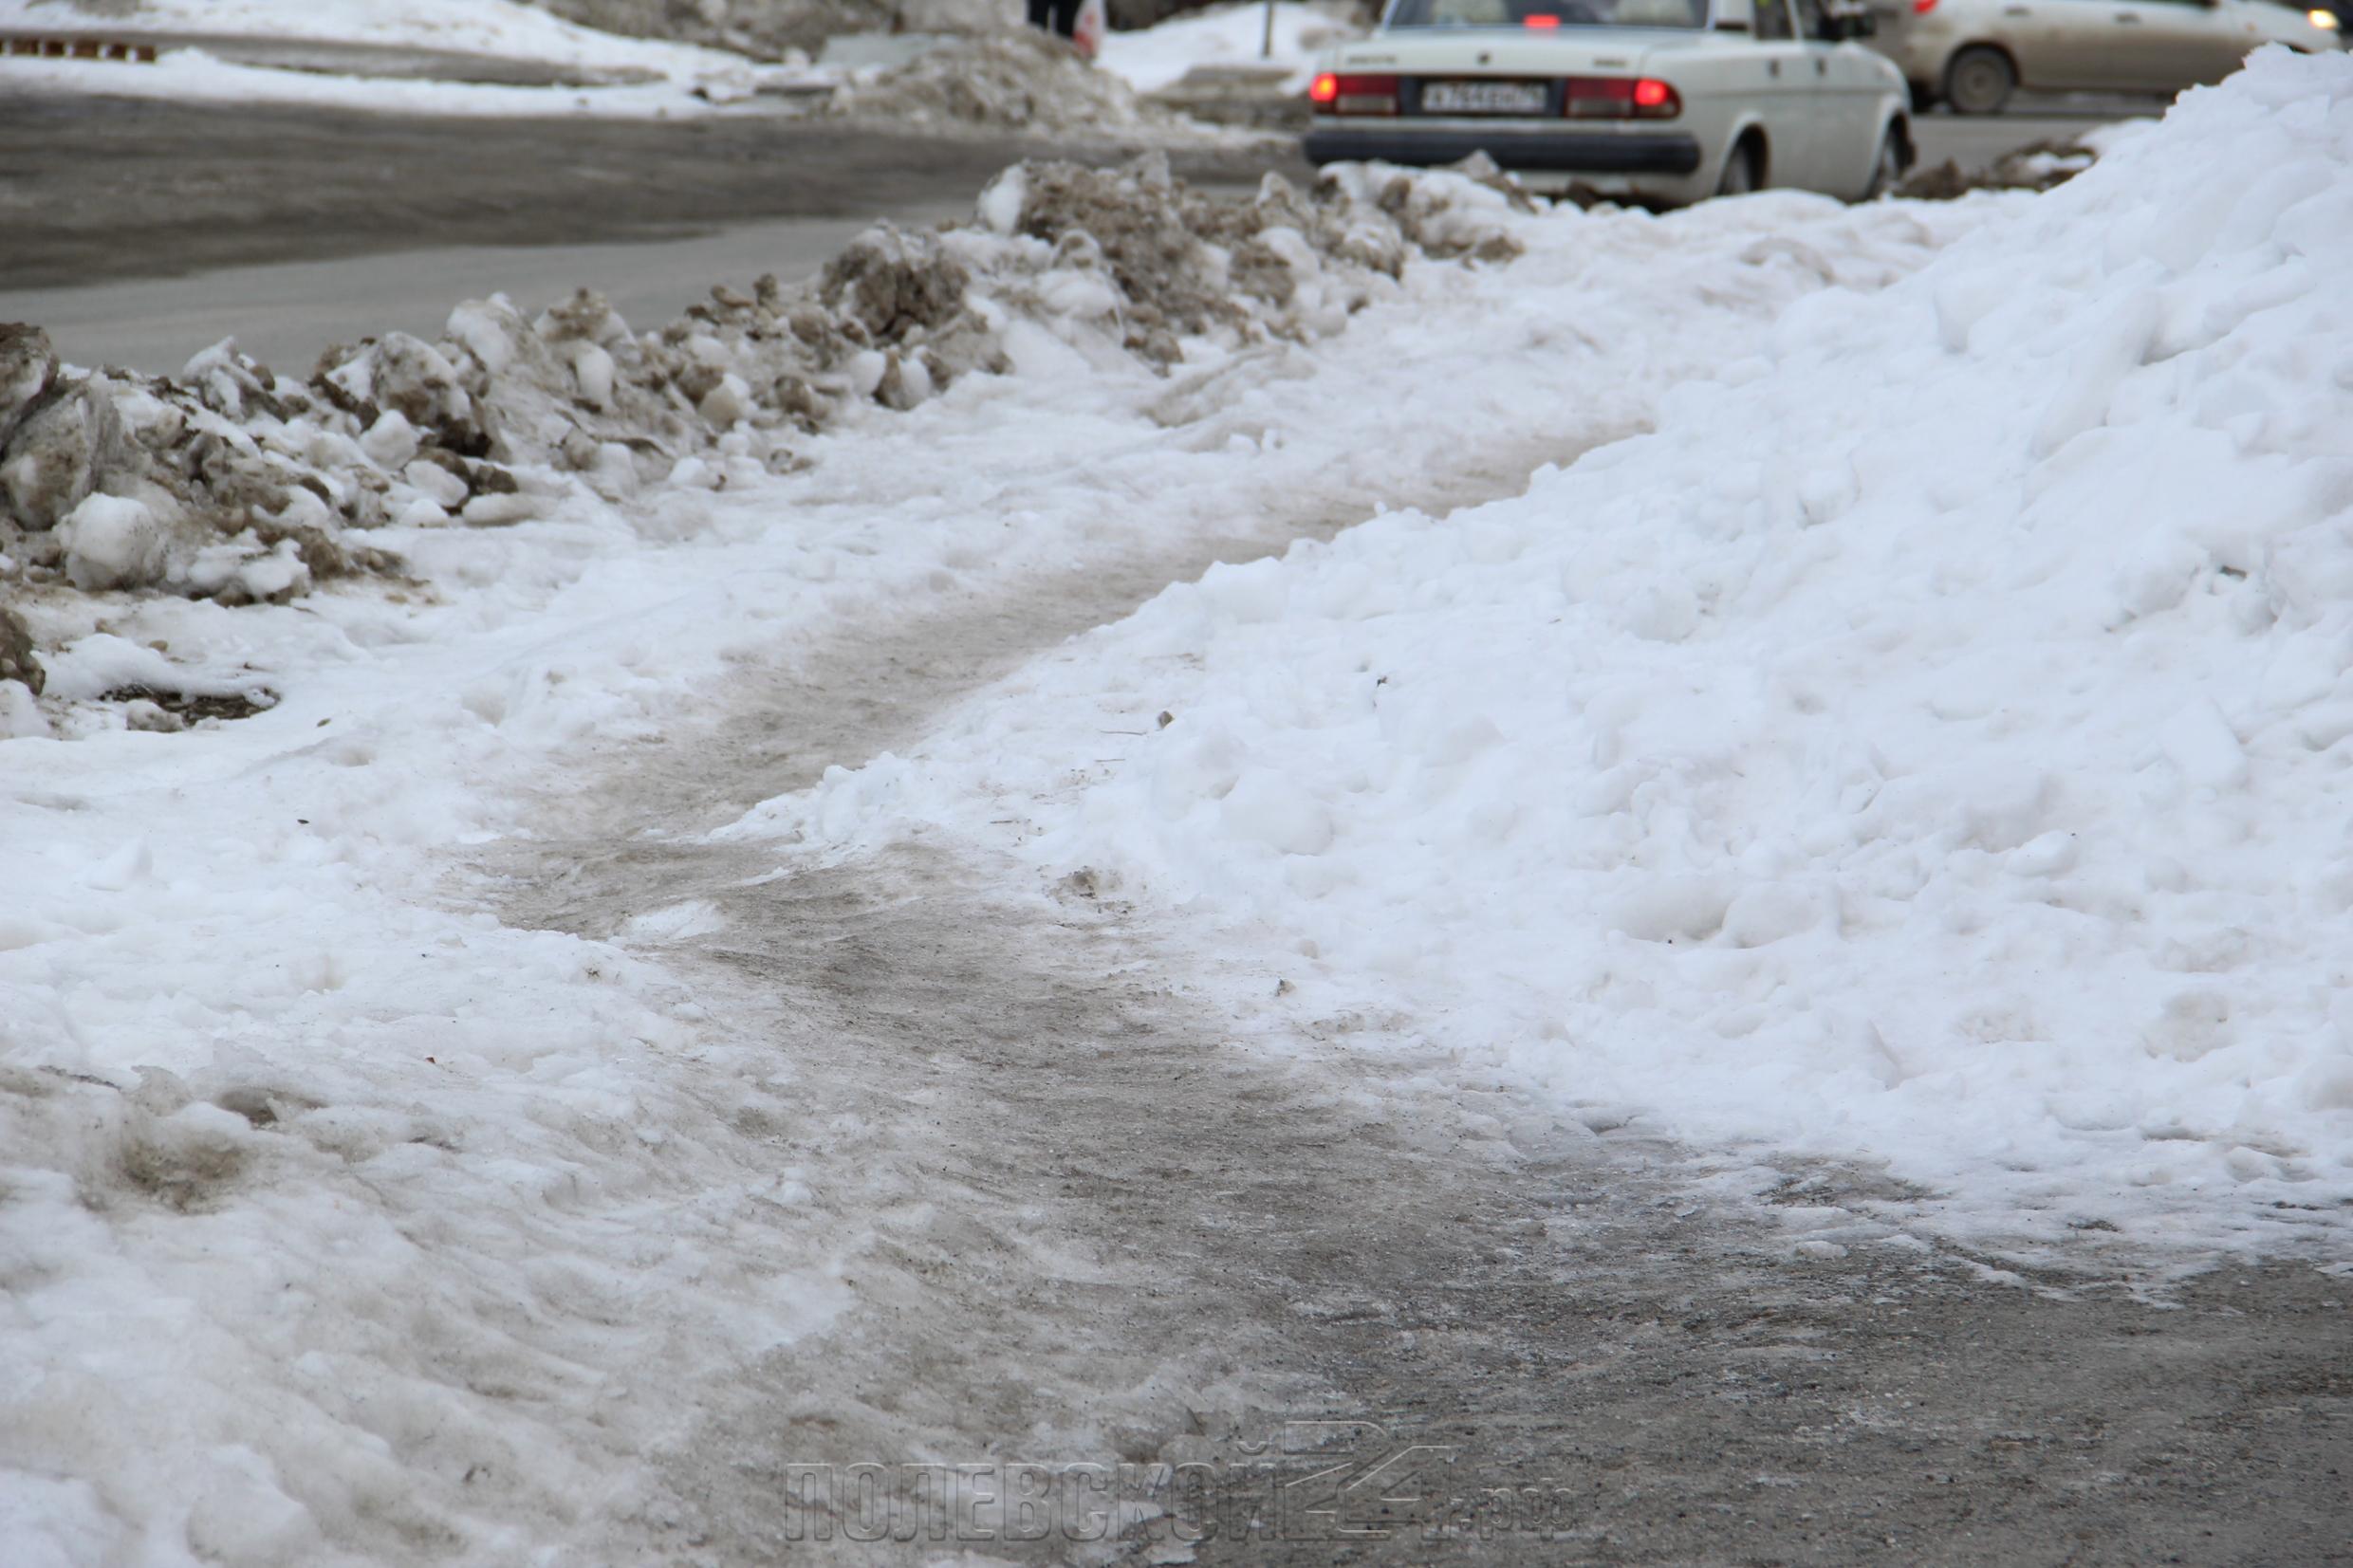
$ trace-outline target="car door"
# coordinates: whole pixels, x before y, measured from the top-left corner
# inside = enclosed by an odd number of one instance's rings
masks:
[[[1880,138],[1880,113],[1886,82],[1877,56],[1853,43],[1825,38],[1826,12],[1823,0],[1794,0],[1796,20],[1805,59],[1799,77],[1811,85],[1814,97],[1810,126],[1814,176],[1809,187],[1841,197],[1858,196],[1868,183]]]
[[[2110,79],[2098,85],[2172,95],[2196,83],[2217,82],[2236,66],[2245,50],[2219,7],[2197,0],[2112,0],[2106,8],[2111,17]]]
[[[2162,40],[2161,60],[2169,74],[2168,80],[2181,86],[2216,83],[2240,66],[2247,52],[2262,41],[2245,16],[2242,0],[2150,0],[2149,9],[2162,13],[2158,36]]]
[[[1988,6],[1991,38],[2010,51],[2021,84],[2036,90],[2097,87],[2107,84],[2115,74],[2114,49],[2118,26],[2112,16],[2118,6],[2103,0],[2002,0],[1998,6]]]
[[[1744,68],[1769,143],[1769,182],[1775,187],[1820,188],[1818,109],[1820,99],[1813,63],[1797,29],[1796,0],[1753,0],[1751,46],[1743,52],[1754,57]]]

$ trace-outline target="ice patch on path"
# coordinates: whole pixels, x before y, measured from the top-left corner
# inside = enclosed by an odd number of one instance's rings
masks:
[[[2010,1235],[2116,1222],[2135,1237],[2267,1246],[2337,1237],[2353,1197],[2353,1017],[2341,972],[2353,937],[2344,784],[2353,747],[2353,60],[2268,52],[2046,196],[2008,199],[1921,273],[1877,295],[1832,287],[1792,304],[1756,353],[1665,395],[1656,431],[1538,477],[1529,495],[1439,520],[1396,513],[1269,565],[1216,569],[968,708],[895,772],[887,802],[850,824],[828,802],[861,800],[855,775],[762,809],[755,824],[863,840],[943,825],[1023,848],[1050,880],[1084,867],[1222,932],[1233,961],[1282,979],[1298,1018],[1379,1005],[1579,1099],[1650,1104],[1686,1135],[1880,1160],[1938,1192],[1945,1225]]]

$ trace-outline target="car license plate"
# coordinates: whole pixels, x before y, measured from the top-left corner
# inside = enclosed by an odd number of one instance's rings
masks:
[[[1547,89],[1540,83],[1466,81],[1428,83],[1421,91],[1420,107],[1425,114],[1542,115],[1547,106]]]

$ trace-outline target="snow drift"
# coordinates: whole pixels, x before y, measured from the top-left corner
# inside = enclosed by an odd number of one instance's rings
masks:
[[[841,86],[825,105],[830,115],[910,129],[969,133],[973,129],[1112,138],[1127,143],[1163,145],[1229,140],[1230,137],[1143,99],[1123,78],[1084,62],[1061,38],[1027,27],[1009,27],[949,42],[900,66],[855,76]]]
[[[1547,1082],[1569,1102],[1643,1105],[1688,1136],[1881,1160],[1942,1195],[1948,1223],[2017,1234],[2081,1225],[2286,1245],[2353,1204],[2353,1015],[2340,971],[2353,945],[2353,870],[2344,788],[2353,746],[2353,62],[2271,52],[2039,199],[1973,197],[1987,221],[1917,276],[1875,295],[1829,287],[1791,305],[1763,351],[1665,396],[1656,431],[1539,475],[1529,495],[1444,518],[1391,514],[1281,561],[1211,571],[962,713],[912,762],[888,759],[764,808],[750,826],[828,843],[951,826],[1002,841],[1009,816],[1036,863],[1215,924],[1233,962],[1278,978],[1303,1018],[1388,1015]]]
[[[1378,181],[1327,179],[1305,194],[1272,178],[1252,200],[1208,197],[1175,180],[1156,156],[1116,173],[1041,163],[1010,170],[983,198],[978,218],[940,233],[877,227],[806,285],[762,277],[748,295],[724,286],[661,331],[636,334],[593,293],[528,315],[502,297],[460,305],[436,343],[398,333],[329,353],[306,381],[278,376],[224,343],[195,358],[177,378],[63,368],[37,328],[0,325],[0,549],[32,597],[155,589],[233,603],[286,600],[351,571],[398,573],[423,529],[510,526],[587,498],[625,504],[678,487],[718,489],[792,467],[807,438],[854,405],[915,408],[966,375],[1005,370],[1004,331],[1019,320],[1165,368],[1188,336],[1224,343],[1309,340],[1333,331],[1413,254],[1508,253],[1494,216],[1506,199],[1463,179],[1402,175]]]

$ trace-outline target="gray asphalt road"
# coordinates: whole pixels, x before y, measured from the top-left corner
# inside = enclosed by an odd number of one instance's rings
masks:
[[[128,280],[83,287],[0,292],[0,319],[41,323],[69,361],[175,373],[196,352],[232,336],[243,350],[282,373],[302,377],[329,346],[395,329],[433,339],[456,303],[504,291],[525,307],[561,300],[580,286],[602,292],[634,327],[654,327],[675,319],[718,282],[743,286],[765,271],[790,282],[816,272],[872,219],[859,216],[767,220],[661,241],[528,247],[449,247],[218,269],[185,278]],[[970,193],[960,202],[917,199],[890,212],[901,224],[924,224],[971,212]]]
[[[917,224],[962,212],[995,170],[1029,153],[1103,160],[1126,150],[1004,140],[918,138],[767,116],[673,123],[431,120],[290,109],[42,100],[0,102],[0,320],[42,323],[70,360],[167,373],[225,336],[282,372],[303,374],[328,345],[389,328],[433,334],[457,301],[503,290],[527,306],[594,286],[641,327],[669,320],[716,282],[806,274],[876,216]],[[1918,123],[1922,158],[1978,168],[2015,146],[2080,130],[2120,108],[2066,104],[2053,113],[1975,120],[1931,114]],[[1252,182],[1265,171],[1312,177],[1296,152],[1279,145],[1255,154],[1179,158],[1179,171],[1197,180]]]
[[[2033,112],[1987,117],[1960,117],[1938,111],[1917,118],[1914,130],[1923,166],[1951,159],[1967,172],[1982,170],[2005,154],[2036,141],[2073,136],[2100,123],[2152,114],[2156,110],[2145,102],[2126,101],[2056,100],[2034,104]]]

